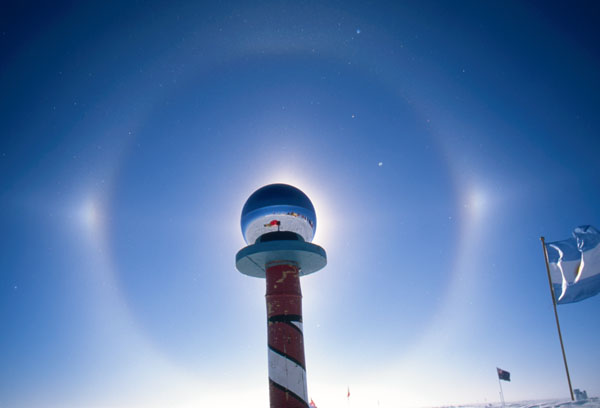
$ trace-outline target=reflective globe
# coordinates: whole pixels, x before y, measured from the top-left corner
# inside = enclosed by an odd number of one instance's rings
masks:
[[[281,231],[289,231],[298,234],[307,242],[312,242],[316,228],[316,215],[312,202],[301,190],[286,184],[271,184],[258,189],[249,197],[242,210],[241,221],[242,232],[245,240],[248,244],[254,244],[259,237],[270,232]]]

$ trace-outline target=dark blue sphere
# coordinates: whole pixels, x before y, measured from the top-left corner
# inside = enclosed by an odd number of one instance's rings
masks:
[[[277,231],[290,231],[298,234],[307,242],[312,241],[316,228],[316,214],[312,202],[301,190],[286,184],[271,184],[258,189],[249,197],[242,210],[241,221],[241,227],[244,238],[248,244],[253,244],[261,236],[267,233]]]

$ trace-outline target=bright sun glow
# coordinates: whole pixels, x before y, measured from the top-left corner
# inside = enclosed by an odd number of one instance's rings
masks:
[[[103,216],[102,211],[102,207],[98,200],[92,197],[87,197],[79,206],[77,209],[77,221],[85,230],[88,233],[94,238],[99,238],[101,233]]]
[[[484,215],[485,211],[488,206],[488,202],[489,200],[485,192],[479,189],[472,189],[466,196],[465,200],[464,207],[466,211],[469,216],[478,218]]]
[[[92,199],[88,199],[82,206],[80,210],[80,218],[83,223],[86,227],[90,229],[94,229],[97,227],[99,220],[99,213],[97,205]]]

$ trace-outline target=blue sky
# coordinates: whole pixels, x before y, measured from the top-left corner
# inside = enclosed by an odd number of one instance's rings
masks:
[[[511,372],[512,382],[503,384],[507,401],[568,396],[539,236],[552,240],[568,238],[573,228],[584,223],[600,226],[597,160],[600,106],[598,5],[579,1],[576,7],[545,2],[435,2],[417,3],[281,2],[191,2],[76,5],[63,4],[14,6],[1,16],[0,113],[0,245],[0,407],[129,407],[266,406],[268,398],[264,282],[236,272],[235,254],[244,244],[239,223],[244,200],[260,186],[281,181],[302,189],[313,201],[319,222],[314,242],[327,249],[329,263],[324,271],[302,278],[309,397],[322,407],[346,406],[346,387],[351,387],[351,406],[422,406],[499,401],[496,366]],[[574,386],[599,396],[600,296],[558,308]]]

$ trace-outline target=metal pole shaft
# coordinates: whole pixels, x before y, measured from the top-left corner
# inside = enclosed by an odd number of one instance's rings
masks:
[[[502,385],[501,387],[501,382],[500,378],[498,379],[500,388],[500,393],[502,405],[503,408],[505,407],[505,402],[503,394]]]
[[[549,285],[551,294],[557,328],[561,347],[563,358],[565,368],[570,392],[571,400],[574,401],[574,396],[570,376],[564,346],[558,317],[556,305],[556,299],[551,279],[548,256],[547,250],[544,237],[540,237],[543,248],[546,266]]]
[[[308,408],[308,401],[302,319],[302,299],[298,266],[291,262],[284,261],[266,265],[266,297],[268,328],[268,360],[270,408]]]

